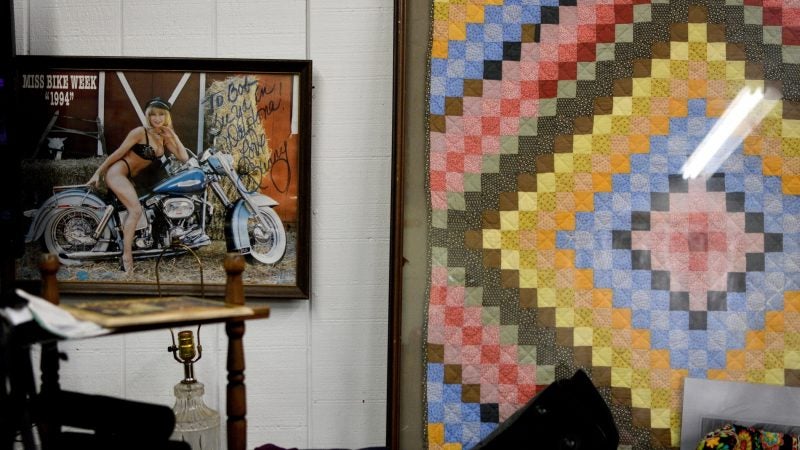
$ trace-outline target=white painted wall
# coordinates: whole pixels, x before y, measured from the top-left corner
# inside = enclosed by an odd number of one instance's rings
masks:
[[[386,377],[388,309],[393,1],[380,0],[14,0],[18,54],[313,59],[313,83],[311,301],[273,302],[270,320],[248,322],[245,338],[248,415],[248,448],[270,443],[286,447],[313,448],[339,447],[354,448],[385,444]],[[64,388],[172,405],[172,387],[183,373],[166,349],[171,341],[167,330],[78,341],[60,347],[70,355],[61,372]],[[196,369],[198,378],[206,384],[206,402],[224,414],[225,357],[226,339],[222,326],[206,326],[201,334],[205,352]]]

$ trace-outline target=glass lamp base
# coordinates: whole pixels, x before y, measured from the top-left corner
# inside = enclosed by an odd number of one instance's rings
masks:
[[[220,417],[218,412],[206,406],[203,400],[204,390],[203,383],[195,382],[193,383],[178,383],[174,388],[176,400],[173,410],[176,417],[175,429],[171,439],[189,443],[193,450],[219,450],[220,422]]]

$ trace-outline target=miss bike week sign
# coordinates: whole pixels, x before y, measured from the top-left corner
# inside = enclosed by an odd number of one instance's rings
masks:
[[[19,95],[24,114],[31,121],[21,124],[24,128],[22,138],[25,145],[25,157],[56,159],[94,156],[103,151],[100,142],[102,127],[98,106],[98,94],[102,88],[101,73],[95,72],[69,71],[71,72],[22,73],[19,80]]]
[[[23,74],[22,89],[31,89],[42,90],[44,95],[44,99],[50,106],[60,106],[64,105],[69,106],[75,97],[75,91],[91,90],[95,91],[98,89],[97,85],[98,75],[62,74],[43,74]]]

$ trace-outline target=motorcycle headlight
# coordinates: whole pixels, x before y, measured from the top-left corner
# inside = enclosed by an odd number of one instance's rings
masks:
[[[171,219],[181,219],[189,217],[194,213],[194,206],[191,200],[183,198],[172,198],[164,200],[162,207],[165,215]]]

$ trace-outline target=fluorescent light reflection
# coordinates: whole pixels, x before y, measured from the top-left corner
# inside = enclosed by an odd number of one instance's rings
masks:
[[[737,95],[682,167],[681,171],[684,179],[694,179],[701,175],[707,177],[714,174],[721,165],[742,142],[747,135],[757,126],[775,104],[777,100],[764,100],[767,96],[763,87],[749,87],[745,86]],[[771,94],[769,98],[775,98]]]

